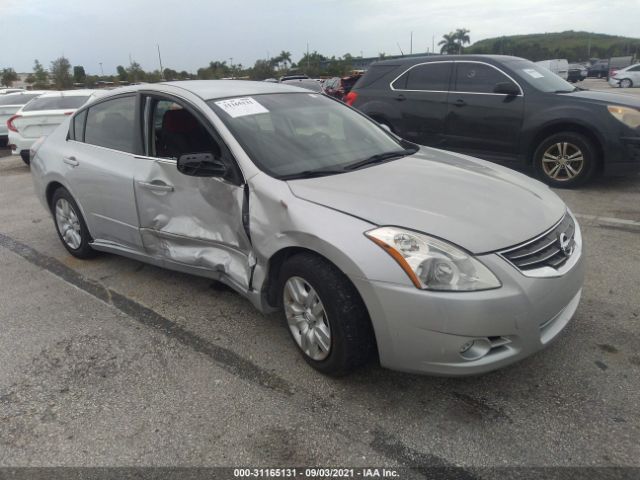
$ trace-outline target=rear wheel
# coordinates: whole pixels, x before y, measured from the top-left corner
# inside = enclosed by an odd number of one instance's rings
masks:
[[[333,265],[317,255],[310,253],[302,253],[289,258],[282,267],[280,275],[280,296],[282,300],[285,320],[291,336],[307,362],[314,368],[325,374],[336,375],[346,374],[371,359],[375,352],[375,338],[366,308],[356,289],[346,276]]]
[[[30,154],[28,150],[24,150],[20,152],[20,155],[23,161],[26,165],[30,165]]]
[[[59,237],[67,251],[78,258],[84,259],[94,257],[97,253],[91,248],[90,243],[92,240],[79,208],[74,199],[66,189],[62,188],[58,188],[53,195],[51,205],[57,232]]]
[[[619,83],[620,87],[623,88],[629,88],[633,86],[633,81],[632,83],[631,79],[622,79]]]
[[[562,132],[550,136],[541,142],[534,153],[533,165],[539,179],[552,187],[569,188],[575,187],[584,183],[594,174],[597,163],[597,152],[592,142],[586,136],[573,132]]]

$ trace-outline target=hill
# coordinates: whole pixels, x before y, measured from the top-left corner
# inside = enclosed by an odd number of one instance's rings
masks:
[[[464,49],[464,53],[484,54],[504,54],[522,57],[535,61],[556,58],[567,58],[570,62],[577,61],[585,61],[591,58],[608,58],[613,56],[632,55],[640,58],[640,38],[634,38],[578,31],[567,31],[563,32],[508,36],[485,39],[477,42],[469,47]]]

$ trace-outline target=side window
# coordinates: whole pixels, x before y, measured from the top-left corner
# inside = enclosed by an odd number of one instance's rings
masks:
[[[135,153],[136,126],[135,128],[135,96],[128,96],[102,102],[88,109],[84,138],[85,143],[130,153]]]
[[[449,83],[452,66],[452,62],[435,62],[433,63],[419,65],[411,69],[407,72],[394,83],[394,88],[399,89],[434,91],[447,91],[449,88]]]
[[[485,64],[477,63],[457,62],[456,79],[456,83],[455,90],[461,92],[488,93],[493,93],[496,83],[506,82],[513,83],[509,78],[499,71],[492,67]]]
[[[640,72],[640,65],[634,67],[629,69],[629,71],[636,72]]]
[[[84,137],[85,121],[87,114],[87,110],[85,110],[74,116],[73,123],[73,134],[72,139],[80,142],[84,142]]]
[[[151,132],[149,132],[149,155],[153,157],[178,159],[182,154],[193,153],[211,153],[217,158],[221,158],[221,149],[219,145],[198,119],[189,111],[174,101],[149,98],[148,100],[151,104]]]

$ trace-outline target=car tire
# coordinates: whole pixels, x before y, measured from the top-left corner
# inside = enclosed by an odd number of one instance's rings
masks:
[[[90,243],[93,241],[91,237],[81,212],[77,204],[69,192],[64,188],[58,188],[54,193],[51,202],[51,209],[58,235],[63,245],[69,253],[75,257],[82,259],[92,258],[98,253],[90,247]]]
[[[321,257],[312,253],[301,253],[290,257],[281,268],[279,279],[279,297],[281,302],[285,324],[291,336],[308,364],[324,374],[336,376],[344,375],[365,364],[375,356],[376,350],[375,338],[367,310],[357,290],[347,277],[335,266]]]
[[[624,79],[620,80],[619,85],[619,87],[624,88],[631,88],[633,85],[633,83],[631,79],[625,78],[627,79]]]
[[[533,157],[533,166],[537,177],[549,186],[559,188],[573,188],[583,184],[591,178],[595,172],[598,161],[597,150],[592,141],[582,134],[568,131],[555,134],[544,139],[535,150]]]
[[[29,166],[30,164],[30,152],[28,151],[21,151],[20,154],[20,156],[24,163]]]

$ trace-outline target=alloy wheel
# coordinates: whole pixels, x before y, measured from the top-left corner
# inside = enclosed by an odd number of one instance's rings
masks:
[[[82,242],[80,222],[78,216],[73,207],[66,199],[61,198],[56,202],[55,211],[56,224],[62,238],[66,245],[75,250],[79,248]]]
[[[321,361],[327,358],[331,349],[331,330],[326,311],[319,296],[313,287],[301,277],[293,276],[284,284],[283,300],[286,318],[293,337],[300,348],[308,357],[316,361]]]
[[[560,182],[572,180],[582,172],[585,163],[583,151],[574,144],[567,142],[560,142],[550,145],[543,154],[542,163],[543,171],[549,178]]]

